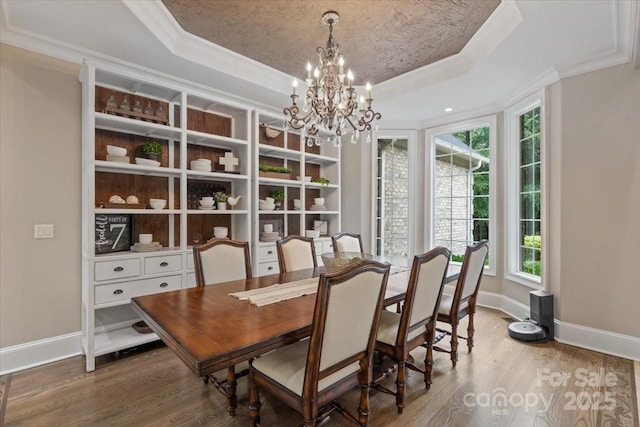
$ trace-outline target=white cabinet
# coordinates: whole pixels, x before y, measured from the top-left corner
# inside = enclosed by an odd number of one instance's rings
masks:
[[[168,76],[107,63],[86,63],[80,72],[83,89],[83,153],[82,157],[83,179],[82,303],[83,347],[88,372],[95,369],[95,357],[157,339],[156,334],[139,334],[131,328],[136,316],[128,306],[132,297],[195,286],[192,245],[204,242],[213,236],[213,226],[226,226],[229,230],[229,238],[251,242],[252,189],[251,108]],[[199,199],[219,191],[241,198],[237,205],[228,210],[200,209]],[[151,234],[161,250],[137,253],[132,247],[142,233]],[[147,141],[155,141],[163,150],[156,163],[143,157],[142,149]],[[211,170],[191,169],[191,161],[204,158],[211,162]],[[125,199],[135,195],[139,203],[124,204],[112,203],[111,199],[115,194]],[[219,160],[226,157],[238,161],[234,171],[226,170]],[[150,208],[150,199],[165,199],[166,207],[157,210]],[[108,152],[108,145],[126,149],[126,155],[118,157]],[[122,221],[114,226],[114,218]]]
[[[257,275],[260,276],[279,273],[279,267],[276,247],[275,243],[260,243],[254,251],[254,258],[258,259]]]
[[[274,210],[262,210],[258,200],[254,200],[253,235],[253,248],[252,253],[254,268],[258,275],[277,273],[277,256],[270,260],[264,248],[272,248],[275,256],[275,245],[269,241],[274,237],[264,234],[264,224],[270,225],[280,238],[290,235],[305,235],[307,230],[321,227],[327,232],[322,239],[316,239],[316,251],[319,259],[320,253],[332,251],[329,236],[338,233],[341,229],[340,204],[340,149],[326,143],[319,147],[315,146],[309,147],[297,132],[283,130],[282,125],[282,114],[255,111],[253,123],[253,149],[254,173],[252,178],[254,198],[262,200],[279,193],[284,197],[280,205]]]

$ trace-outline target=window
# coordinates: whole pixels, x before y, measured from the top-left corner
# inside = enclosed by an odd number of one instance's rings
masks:
[[[409,255],[409,231],[410,227],[409,212],[409,173],[408,138],[378,138],[377,143],[377,180],[376,203],[376,254],[383,256],[398,256],[405,257]]]
[[[461,262],[467,246],[484,239],[492,242],[494,233],[493,219],[495,202],[494,177],[496,166],[492,163],[495,147],[495,116],[430,130],[427,135],[430,147],[427,151],[427,163],[431,165],[431,185],[426,187],[431,189],[428,199],[431,207],[431,226],[428,231],[431,237],[426,240],[433,246],[444,246],[451,250],[453,263]],[[493,244],[490,251],[487,270],[492,272],[491,261],[494,257]]]
[[[542,284],[543,264],[543,211],[542,206],[544,193],[543,176],[543,108],[542,95],[536,95],[508,109],[507,150],[508,161],[507,230],[508,249],[507,254],[507,277],[524,284],[538,287]]]
[[[540,203],[541,190],[540,181],[540,107],[538,106],[519,116],[518,125],[520,156],[519,166],[520,170],[519,200],[520,224],[519,242],[520,244],[518,265],[520,271],[540,277],[541,269],[541,259],[540,255],[541,245],[541,226]]]

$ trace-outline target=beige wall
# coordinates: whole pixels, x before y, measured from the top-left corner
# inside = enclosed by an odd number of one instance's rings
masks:
[[[81,85],[78,79],[78,66],[26,51],[0,44],[0,311],[0,348],[75,332],[81,331]],[[50,223],[55,225],[55,239],[34,240],[35,223]]]
[[[561,144],[561,230],[560,255],[561,259],[560,314],[563,321],[633,336],[640,337],[640,235],[640,70],[634,69],[630,63],[565,79],[560,82],[560,99],[553,99],[555,106],[561,108],[561,141],[550,141]]]

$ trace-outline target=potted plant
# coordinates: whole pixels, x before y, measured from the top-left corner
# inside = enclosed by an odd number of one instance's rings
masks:
[[[159,142],[152,140],[148,140],[150,141],[145,142],[141,148],[143,155],[147,158],[153,160],[158,160],[162,154],[163,150],[162,146]]]
[[[259,174],[260,176],[265,177],[283,179],[289,179],[291,178],[290,174],[292,173],[292,169],[290,168],[280,166],[264,165],[262,164],[258,166]]]
[[[278,189],[271,192],[270,197],[274,199],[275,201],[275,208],[278,209],[282,206],[282,202],[284,201],[285,195],[284,191],[280,189]]]
[[[213,196],[216,201],[218,211],[219,210],[226,210],[227,206],[227,201],[229,196],[224,192],[223,191],[219,191],[213,194]]]
[[[313,177],[312,182],[318,183],[324,186],[328,186],[330,184],[330,180],[326,179],[328,178],[321,177],[317,177],[319,178],[314,178]]]

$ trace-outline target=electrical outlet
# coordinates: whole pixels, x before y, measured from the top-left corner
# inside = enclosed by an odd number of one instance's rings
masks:
[[[45,239],[54,238],[54,224],[34,224],[34,239]]]

